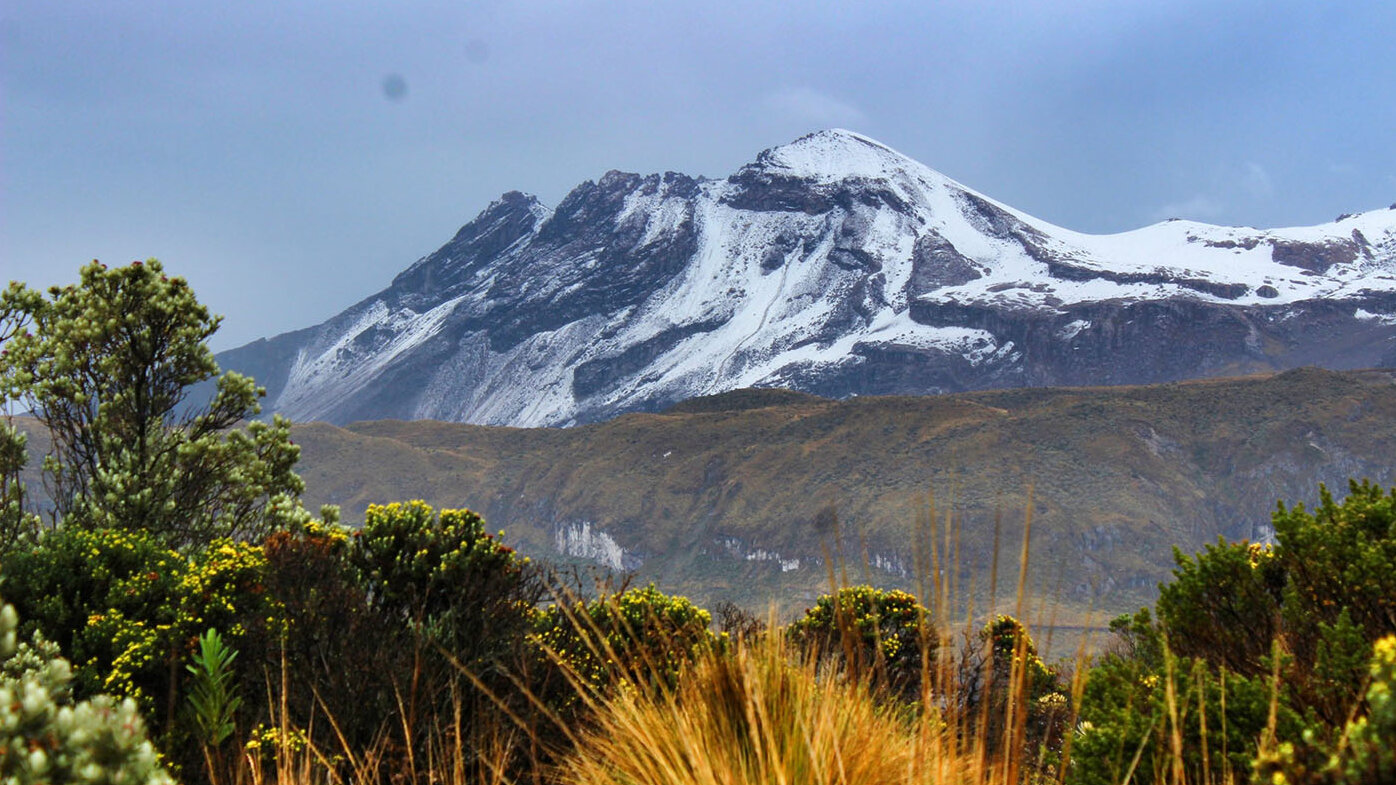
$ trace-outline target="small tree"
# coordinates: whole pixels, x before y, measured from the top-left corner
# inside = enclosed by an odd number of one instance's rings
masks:
[[[20,543],[33,538],[38,529],[38,518],[26,509],[25,488],[20,473],[27,461],[27,435],[15,427],[7,407],[12,395],[5,371],[6,350],[0,352],[0,407],[5,407],[4,420],[0,422],[0,559]],[[0,347],[6,346],[12,338],[24,332],[29,320],[29,314],[40,301],[38,295],[13,282],[7,289],[0,293]]]
[[[3,299],[9,324],[22,327],[6,338],[0,373],[7,399],[19,399],[52,433],[52,451],[44,461],[45,479],[58,519],[91,528],[146,529],[179,545],[208,542],[218,535],[254,539],[281,525],[307,517],[296,499],[304,486],[292,469],[298,457],[286,420],[233,427],[258,413],[261,391],[249,377],[219,372],[206,342],[221,320],[209,314],[183,278],[167,276],[157,260],[110,269],[96,261],[82,268],[80,284],[50,288],[47,298],[14,283]],[[192,386],[214,379],[215,392],[205,406],[187,400]]]

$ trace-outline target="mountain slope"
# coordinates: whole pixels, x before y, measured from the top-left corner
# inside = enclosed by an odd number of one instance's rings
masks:
[[[1220,536],[1263,539],[1277,499],[1314,502],[1319,481],[1341,492],[1349,476],[1391,484],[1396,447],[1396,379],[1392,372],[1301,369],[1270,376],[1137,387],[1028,389],[917,397],[864,397],[841,402],[779,390],[745,390],[690,401],[663,413],[637,414],[570,429],[518,429],[423,421],[372,421],[341,428],[325,424],[297,425],[308,502],[342,504],[347,522],[358,522],[367,503],[422,497],[439,506],[470,506],[529,554],[636,570],[641,578],[704,600],[735,599],[761,609],[774,598],[793,608],[828,586],[827,553],[843,553],[852,579],[885,584],[913,587],[928,549],[928,495],[936,497],[939,553],[946,554],[945,511],[953,509],[956,535],[948,540],[964,569],[954,574],[985,608],[997,517],[1001,520],[1000,594],[1011,597],[1028,493],[1033,499],[1032,587],[1038,595],[1062,601],[1061,623],[1077,623],[1094,607],[1097,621],[1153,600],[1157,583],[1167,577],[1174,544],[1189,553]]]
[[[824,131],[769,150],[725,180],[704,180],[673,173],[644,176],[615,172],[577,187],[553,210],[520,193],[504,194],[441,249],[400,273],[388,288],[321,325],[220,354],[222,366],[252,374],[270,390],[270,408],[300,420],[428,418],[486,424],[563,425],[595,421],[628,411],[653,411],[691,397],[745,387],[785,387],[830,396],[940,392],[1026,385],[1143,383],[1312,364],[1346,369],[1396,363],[1396,210],[1373,211],[1315,227],[1260,231],[1172,221],[1117,235],[1092,236],[1061,229],[993,201],[868,138],[846,131]]]

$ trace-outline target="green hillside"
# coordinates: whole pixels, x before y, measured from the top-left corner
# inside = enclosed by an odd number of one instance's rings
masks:
[[[1038,611],[1076,625],[1150,602],[1172,565],[1172,546],[1191,552],[1220,535],[1234,539],[1262,536],[1277,499],[1313,501],[1319,482],[1341,485],[1352,475],[1390,484],[1396,433],[1396,390],[1391,372],[1301,369],[1276,375],[1139,387],[1022,389],[930,397],[878,397],[833,401],[778,391],[741,391],[688,402],[664,413],[627,415],[606,423],[569,429],[515,429],[420,421],[373,421],[340,428],[318,423],[296,427],[309,503],[339,503],[352,524],[369,503],[420,497],[437,506],[469,506],[528,553],[557,559],[560,543],[580,563],[610,560],[705,603],[727,598],[759,608],[774,600],[793,610],[829,586],[827,552],[841,558],[851,579],[911,587],[924,574],[933,531],[942,564],[958,559],[963,569],[944,573],[979,610],[986,607],[997,519],[1001,533],[1000,597],[1012,596],[1029,490],[1033,493],[1030,588],[1060,605]]]

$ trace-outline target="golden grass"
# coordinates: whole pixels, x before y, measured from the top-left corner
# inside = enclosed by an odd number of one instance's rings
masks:
[[[841,677],[790,650],[783,635],[773,634],[729,651],[714,649],[705,653],[674,691],[622,690],[603,705],[594,727],[584,734],[576,751],[560,765],[556,780],[577,785],[824,785],[890,785],[894,783],[968,781],[969,759],[948,760],[942,749],[942,725],[934,720],[904,716],[862,682]]]

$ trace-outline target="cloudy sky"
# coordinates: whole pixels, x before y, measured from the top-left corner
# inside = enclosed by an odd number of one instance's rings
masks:
[[[572,186],[612,169],[725,176],[767,148],[820,128],[843,126],[870,135],[981,192],[1064,227],[1091,232],[1120,232],[1172,216],[1259,227],[1312,224],[1396,202],[1396,8],[1390,0],[1330,2],[1147,0],[945,0],[909,2],[594,2],[589,0],[400,2],[6,0],[0,7],[0,277],[42,285],[72,281],[82,262],[159,257],[226,318],[217,349],[317,322],[385,286],[396,272],[439,246],[498,194],[516,188],[554,205]]]

